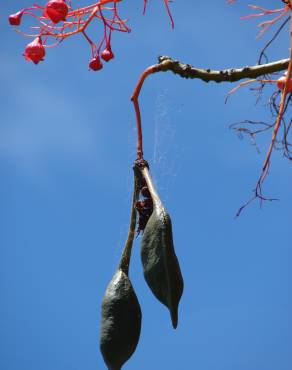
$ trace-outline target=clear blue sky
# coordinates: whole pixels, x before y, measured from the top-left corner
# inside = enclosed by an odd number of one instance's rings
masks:
[[[101,300],[106,286],[115,270],[127,232],[132,178],[131,164],[135,158],[135,133],[133,108],[129,99],[140,72],[155,61],[158,55],[168,55],[203,68],[237,67],[255,63],[259,52],[271,34],[256,41],[257,30],[255,21],[240,21],[239,17],[249,13],[245,0],[229,7],[224,1],[175,1],[171,6],[175,22],[175,31],[171,29],[162,1],[149,1],[147,16],[142,16],[142,0],[121,2],[122,15],[129,18],[132,34],[114,34],[112,47],[117,57],[100,72],[88,72],[89,48],[82,38],[68,39],[60,46],[48,51],[45,61],[37,66],[25,61],[21,55],[27,40],[13,32],[7,22],[7,16],[28,4],[28,0],[14,0],[0,4],[1,45],[0,72],[1,121],[0,126],[0,226],[0,370],[101,370],[105,368],[99,349],[98,338]],[[172,217],[175,243],[185,281],[185,289],[181,303],[178,329],[173,331],[167,310],[154,299],[143,279],[139,251],[139,238],[135,244],[130,274],[143,311],[141,339],[135,353],[124,370],[168,369],[229,370],[292,370],[292,269],[291,220],[292,208],[291,185],[292,179],[291,164],[278,152],[273,154],[271,171],[265,185],[266,193],[281,201],[262,205],[253,204],[235,221],[234,216],[239,206],[249,198],[260,171],[271,133],[259,140],[261,154],[257,153],[248,139],[242,141],[228,128],[231,123],[245,119],[270,120],[266,102],[270,92],[256,106],[254,94],[245,88],[224,104],[225,95],[233,85],[187,81],[168,73],[151,76],[145,84],[140,98],[145,137],[145,158],[149,160],[159,192]],[[270,60],[288,57],[288,33],[271,49]],[[278,7],[279,1],[256,1],[267,7]]]

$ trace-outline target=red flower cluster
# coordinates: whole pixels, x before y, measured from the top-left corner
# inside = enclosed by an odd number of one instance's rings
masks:
[[[130,32],[129,28],[126,20],[122,20],[118,13],[117,6],[122,0],[101,0],[85,7],[73,9],[70,0],[48,0],[44,7],[36,4],[29,8],[25,8],[16,13],[9,16],[9,23],[13,26],[20,26],[23,15],[28,15],[34,18],[39,24],[30,28],[36,31],[35,35],[23,33],[26,36],[35,38],[34,40],[26,46],[24,53],[24,58],[37,64],[45,57],[45,47],[54,46],[58,44],[67,38],[80,33],[86,39],[90,46],[91,50],[91,59],[89,63],[89,69],[95,71],[102,70],[103,66],[101,59],[107,62],[115,58],[111,48],[111,36],[114,31],[123,32]],[[100,40],[97,44],[87,35],[87,26],[94,21],[102,22],[103,28],[103,33]],[[169,8],[169,0],[162,0],[165,4],[172,23],[173,23]],[[47,43],[52,39],[56,40],[51,46]],[[146,9],[147,0],[143,0],[145,5],[144,10]]]
[[[98,55],[92,58],[89,64],[89,69],[94,70],[92,71],[97,71],[103,68],[103,65],[100,59],[100,56],[105,62],[107,62],[114,58],[114,55],[111,49],[110,43],[101,53],[99,58],[99,56]]]
[[[121,0],[101,0],[87,7],[74,9],[71,8],[71,2],[67,3],[66,0],[49,0],[44,7],[37,5],[33,5],[33,7],[23,9],[16,13],[9,16],[9,23],[14,26],[20,26],[23,15],[29,15],[34,17],[41,25],[32,27],[38,31],[35,35],[23,34],[34,38],[34,40],[25,47],[24,55],[25,59],[31,61],[36,64],[43,60],[45,53],[45,47],[48,46],[48,41],[52,38],[58,40],[53,45],[59,44],[64,39],[79,33],[83,35],[90,45],[91,49],[92,57],[89,63],[89,70],[97,71],[103,68],[102,59],[107,62],[114,58],[114,55],[111,48],[111,36],[114,31],[125,32],[131,32],[127,26],[125,21],[120,18],[117,9],[117,4]],[[100,21],[103,25],[103,34],[98,46],[92,41],[85,31],[91,21]]]

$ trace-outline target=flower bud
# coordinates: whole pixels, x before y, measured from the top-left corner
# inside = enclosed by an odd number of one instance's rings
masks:
[[[50,0],[46,5],[44,9],[44,15],[45,17],[50,19],[53,23],[57,23],[61,21],[65,21],[69,9],[68,6],[64,0]]]
[[[105,61],[107,62],[114,58],[114,55],[112,51],[110,46],[108,46],[102,51],[101,56],[101,58]]]
[[[32,41],[32,42],[27,45],[23,54],[26,60],[31,61],[36,64],[38,64],[41,60],[42,62],[45,55],[45,49],[42,43],[41,37],[39,36]]]
[[[95,56],[97,57],[92,58],[89,64],[89,69],[94,70],[92,71],[97,71],[103,68],[103,65],[100,60],[99,56]]]
[[[10,25],[17,26],[21,24],[21,20],[24,10],[21,10],[14,14],[11,14],[8,19],[10,24]]]

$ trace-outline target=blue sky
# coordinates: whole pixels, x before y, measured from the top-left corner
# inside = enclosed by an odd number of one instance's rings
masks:
[[[7,16],[28,4],[27,0],[12,1],[0,5],[2,38],[0,69],[1,88],[0,159],[1,178],[0,289],[1,298],[0,317],[0,368],[4,370],[100,370],[105,368],[98,346],[100,306],[104,291],[116,268],[127,232],[132,178],[131,164],[135,158],[135,137],[134,114],[129,98],[142,70],[155,62],[158,55],[168,55],[203,68],[227,68],[254,64],[269,35],[256,41],[257,30],[255,21],[240,21],[238,17],[250,13],[244,1],[230,7],[223,1],[177,1],[171,4],[176,28],[171,29],[162,1],[150,1],[146,16],[141,16],[142,1],[120,3],[122,15],[129,18],[132,34],[114,34],[112,45],[116,58],[97,73],[88,71],[89,48],[82,38],[76,37],[47,52],[46,60],[37,66],[25,61],[21,55],[27,40],[14,33],[7,23]],[[185,282],[185,288],[181,303],[178,329],[173,331],[167,310],[154,299],[144,281],[139,254],[139,237],[134,246],[130,275],[142,308],[143,317],[141,338],[135,354],[125,366],[125,370],[167,369],[234,370],[291,370],[292,323],[291,216],[291,165],[278,151],[273,154],[270,174],[265,184],[266,193],[281,200],[260,206],[255,202],[237,219],[233,219],[238,207],[249,198],[260,171],[271,133],[259,140],[261,152],[257,152],[248,139],[241,140],[228,128],[231,123],[246,119],[269,120],[269,112],[265,105],[271,89],[256,106],[252,91],[243,88],[224,105],[225,96],[233,85],[186,81],[167,72],[150,77],[145,83],[140,99],[144,127],[145,157],[149,161],[159,193],[172,217],[175,244]],[[288,57],[288,36],[286,32],[271,49],[270,60]],[[278,1],[258,1],[258,5],[276,8]]]

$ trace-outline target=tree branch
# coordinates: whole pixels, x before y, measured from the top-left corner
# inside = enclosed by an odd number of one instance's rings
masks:
[[[288,69],[289,59],[278,60],[272,63],[244,67],[236,69],[234,68],[222,70],[201,69],[196,68],[189,64],[184,64],[169,57],[165,56],[160,56],[158,59],[158,64],[147,67],[141,75],[132,95],[131,100],[133,103],[136,114],[137,136],[138,134],[137,147],[137,159],[143,159],[142,128],[141,118],[139,104],[138,100],[141,89],[145,80],[148,76],[158,72],[162,72],[171,71],[175,74],[177,74],[183,78],[200,79],[206,82],[213,81],[218,83],[221,82],[234,82],[245,78],[254,79],[260,76]]]
[[[183,78],[188,78],[193,79],[197,78],[202,80],[206,82],[213,81],[218,83],[221,82],[234,82],[246,78],[256,78],[260,76],[276,72],[282,71],[287,69],[289,64],[289,59],[285,59],[266,64],[251,66],[242,67],[237,69],[233,68],[222,70],[200,69],[193,66],[189,64],[185,64],[166,56],[159,56],[158,61],[157,68],[155,72],[164,71],[162,72],[171,71],[175,74],[177,74]]]

